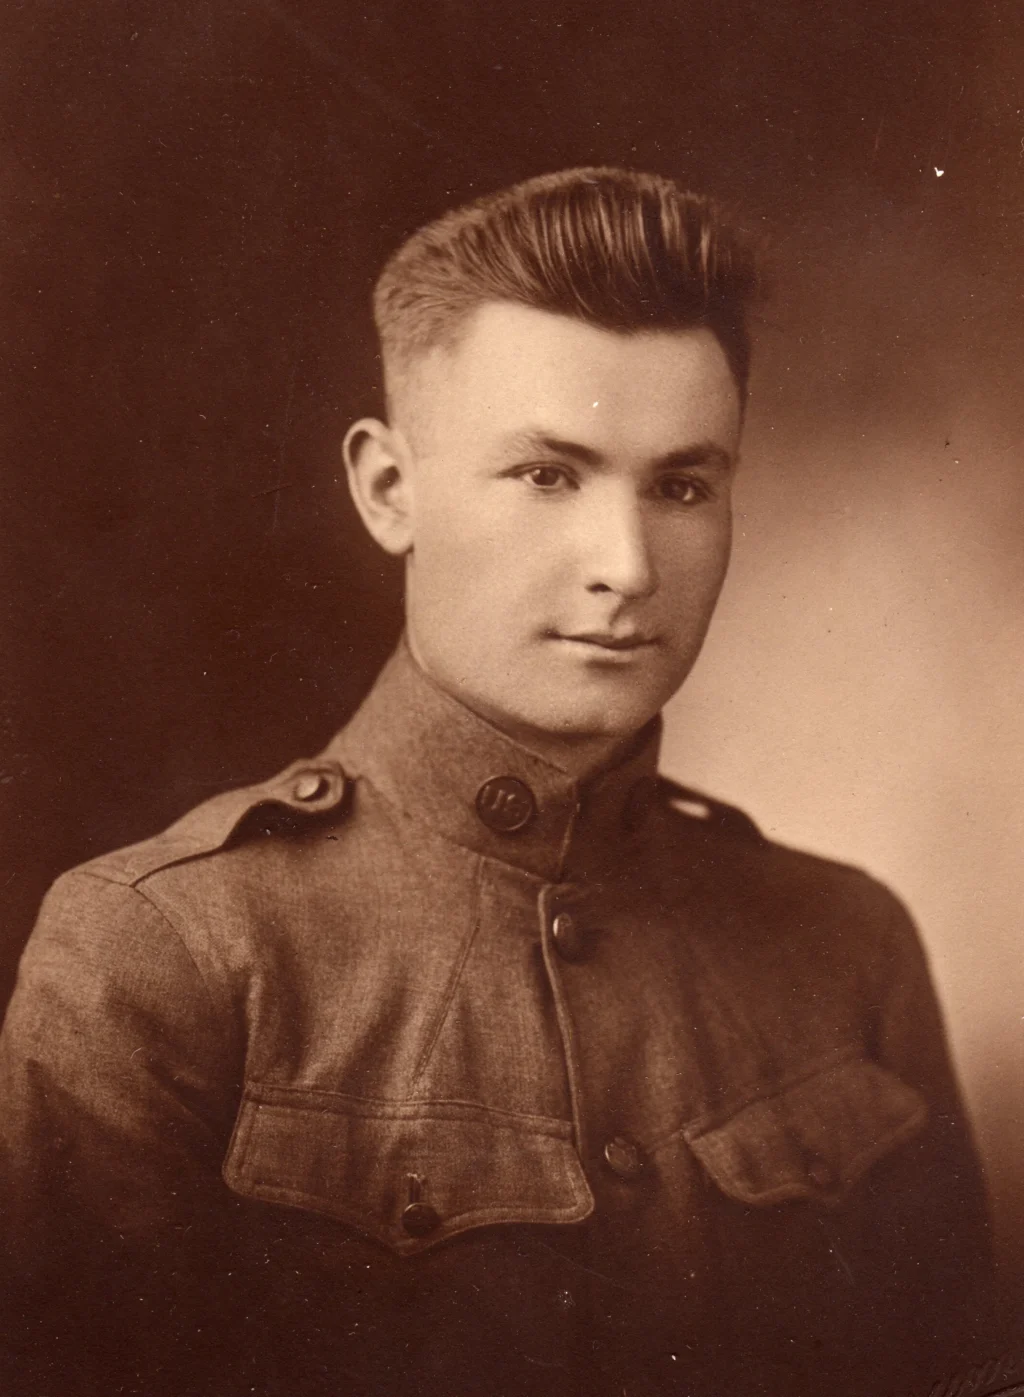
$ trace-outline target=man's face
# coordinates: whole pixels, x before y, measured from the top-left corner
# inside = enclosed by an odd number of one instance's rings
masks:
[[[644,726],[683,682],[698,655],[726,572],[731,540],[731,486],[742,419],[738,391],[720,344],[708,330],[625,335],[595,328],[580,321],[510,304],[494,303],[477,310],[456,350],[435,352],[419,368],[411,391],[409,492],[412,545],[407,562],[407,619],[412,649],[428,672],[463,701],[514,735],[567,741],[622,738]]]

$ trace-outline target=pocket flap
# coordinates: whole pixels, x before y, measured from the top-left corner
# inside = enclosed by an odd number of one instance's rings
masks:
[[[861,1059],[847,1059],[749,1102],[725,1119],[693,1122],[684,1132],[690,1146],[720,1189],[728,1196],[748,1204],[767,1205],[793,1199],[811,1199],[829,1206],[840,1203],[851,1189],[880,1158],[921,1131],[929,1111],[922,1095],[879,1064]]]
[[[337,1219],[403,1253],[415,1253],[470,1228],[502,1223],[568,1223],[583,1220],[593,1209],[593,1200],[573,1144],[569,1121],[505,1113],[458,1102],[381,1102],[315,1091],[249,1086],[246,1091],[223,1172],[229,1187],[245,1197],[312,1210]]]

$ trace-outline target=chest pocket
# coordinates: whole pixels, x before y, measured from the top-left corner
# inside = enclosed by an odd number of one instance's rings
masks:
[[[573,1145],[569,1121],[494,1111],[460,1102],[373,1102],[332,1093],[267,1086],[248,1086],[222,1173],[229,1187],[241,1196],[313,1211],[341,1221],[400,1254],[415,1254],[466,1230],[502,1223],[568,1223],[582,1220],[593,1211],[593,1200]]]
[[[801,1198],[828,1207],[840,1206],[862,1178],[882,1158],[920,1133],[929,1114],[922,1094],[879,1065],[859,1058],[844,1059],[727,1112],[692,1123],[684,1132],[690,1147],[720,1190],[731,1199],[761,1207]]]

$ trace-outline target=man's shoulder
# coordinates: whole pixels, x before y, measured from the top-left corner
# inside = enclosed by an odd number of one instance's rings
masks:
[[[198,805],[157,835],[102,855],[72,871],[76,874],[85,874],[132,887],[162,870],[199,861],[228,849],[258,833],[286,834],[343,814],[350,791],[350,783],[339,761],[328,756],[297,760],[265,782],[229,789]]]
[[[257,929],[279,920],[297,886],[337,887],[337,857],[324,852],[338,850],[335,830],[348,821],[351,783],[339,761],[328,754],[294,762],[268,780],[224,791],[191,810],[159,834],[79,864],[59,877],[46,894],[23,963],[32,973],[73,963],[83,983],[90,982],[94,991],[135,975],[140,964],[167,966],[170,983],[196,965],[208,985],[250,961]]]
[[[659,774],[651,785],[650,794],[668,813],[670,821],[679,829],[698,830],[712,838],[722,838],[753,849],[768,843],[753,818],[741,809],[695,789],[684,785],[663,774]]]
[[[767,835],[746,811],[660,775],[657,782],[658,802],[664,814],[669,844],[684,859],[693,860],[695,855],[710,894],[783,912],[787,910],[810,922],[848,921],[884,923],[898,928],[909,920],[896,894],[861,867],[792,846]]]

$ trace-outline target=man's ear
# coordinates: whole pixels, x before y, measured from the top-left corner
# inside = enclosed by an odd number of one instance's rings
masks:
[[[409,553],[413,542],[410,469],[411,461],[408,445],[400,432],[377,419],[363,417],[349,428],[344,441],[343,452],[351,495],[365,526],[377,543],[389,553],[399,556]]]

